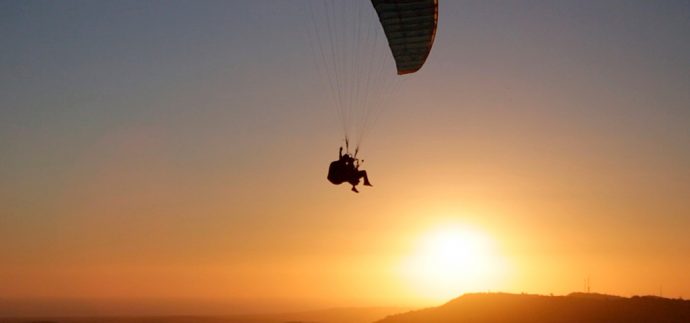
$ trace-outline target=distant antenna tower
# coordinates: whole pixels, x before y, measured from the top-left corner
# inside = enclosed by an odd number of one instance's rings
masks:
[[[585,289],[586,293],[590,293],[591,291],[591,281],[589,275],[585,280]]]

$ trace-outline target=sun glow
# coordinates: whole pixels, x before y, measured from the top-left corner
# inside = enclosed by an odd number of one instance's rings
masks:
[[[447,300],[467,292],[484,291],[494,288],[500,288],[500,279],[505,269],[505,264],[499,256],[491,239],[481,231],[471,227],[456,225],[445,225],[431,230],[420,237],[412,254],[403,264],[404,279],[411,283],[415,291],[430,300]]]

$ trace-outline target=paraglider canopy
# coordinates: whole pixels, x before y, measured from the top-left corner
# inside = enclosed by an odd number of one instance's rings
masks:
[[[401,75],[416,72],[422,67],[428,56],[434,41],[438,18],[438,0],[371,0],[378,15],[389,43],[390,48],[395,60],[398,74]]]

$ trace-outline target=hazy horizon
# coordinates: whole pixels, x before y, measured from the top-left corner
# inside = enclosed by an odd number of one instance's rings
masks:
[[[338,121],[306,35],[310,20],[305,1],[0,1],[0,300],[188,300],[203,309],[196,300],[252,300],[242,307],[320,308],[374,306],[424,307],[438,304],[465,293],[492,291],[560,295],[584,290],[588,278],[593,292],[627,296],[650,295],[690,298],[690,60],[690,1],[608,0],[440,1],[436,39],[425,66],[405,79],[359,152],[374,186],[356,194],[326,181],[327,169],[343,143]]]
[[[278,300],[256,299],[252,300],[168,299],[92,299],[88,298],[78,299],[0,299],[0,317],[25,318],[47,318],[130,317],[163,317],[181,316],[218,317],[225,316],[240,317],[244,316],[256,318],[297,314],[337,316],[339,312],[362,313],[386,313],[376,319],[389,315],[440,307],[464,297],[478,295],[499,296],[503,295],[526,296],[566,297],[572,296],[583,297],[590,295],[597,297],[657,297],[670,300],[684,299],[682,298],[665,297],[661,295],[633,295],[629,296],[602,294],[592,291],[590,293],[577,291],[562,295],[549,294],[545,295],[526,293],[508,293],[494,291],[492,292],[476,292],[463,294],[435,304],[412,306],[382,306],[343,304],[320,304],[312,300],[302,300],[288,299]]]
[[[344,309],[384,309],[389,308],[393,313],[421,307],[416,307],[400,305],[396,306],[381,306],[349,304],[329,304],[313,300],[287,299],[183,299],[163,299],[159,298],[143,299],[133,299],[129,298],[111,299],[77,298],[68,299],[58,298],[53,299],[39,298],[25,298],[21,299],[0,299],[0,317],[48,317],[131,316],[178,316],[183,315],[216,316],[239,315],[262,315],[317,312]]]

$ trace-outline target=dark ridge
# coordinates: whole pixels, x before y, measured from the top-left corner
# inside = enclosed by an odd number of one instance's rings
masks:
[[[614,323],[633,323],[637,322],[656,323],[671,323],[690,322],[690,301],[679,299],[673,299],[651,296],[636,296],[629,298],[602,294],[574,293],[564,296],[549,296],[524,294],[490,293],[466,294],[438,307],[389,316],[376,323],[496,323],[500,322],[523,323],[550,323],[554,322],[565,323],[587,323],[591,322]]]

